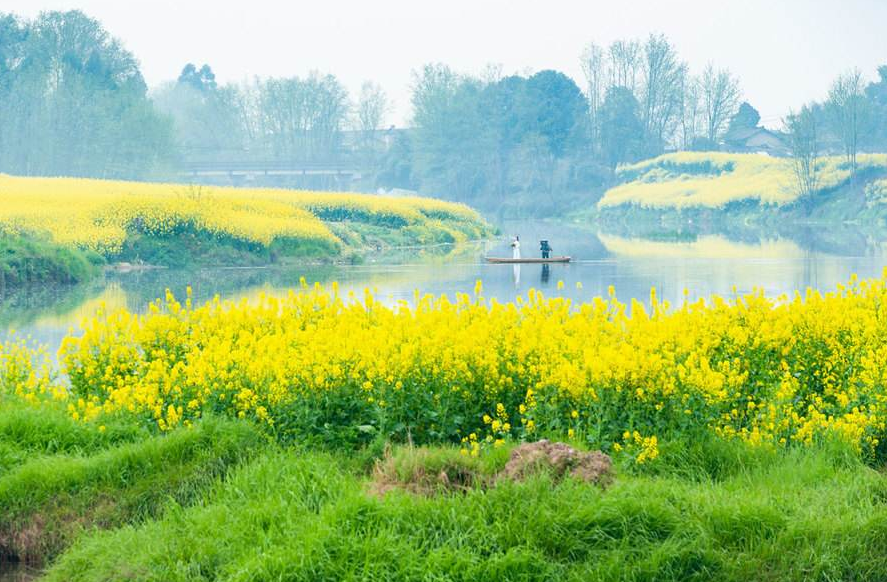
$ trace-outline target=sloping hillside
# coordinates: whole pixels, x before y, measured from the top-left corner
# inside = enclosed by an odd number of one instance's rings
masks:
[[[652,159],[619,168],[617,174],[622,183],[607,191],[596,206],[602,217],[624,216],[628,213],[656,216],[677,213],[716,215],[724,211],[777,215],[794,214],[820,219],[849,220],[887,216],[887,183],[883,179],[887,174],[887,154],[859,155],[857,180],[851,181],[849,164],[841,157],[822,158],[818,164],[819,188],[812,197],[802,197],[797,186],[791,160],[755,154],[700,153],[683,152],[663,155]]]

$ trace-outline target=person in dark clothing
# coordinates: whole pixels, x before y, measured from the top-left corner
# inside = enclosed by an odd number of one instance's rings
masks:
[[[540,249],[542,254],[542,258],[547,260],[550,256],[552,249],[550,245],[548,240],[541,240],[540,245]]]

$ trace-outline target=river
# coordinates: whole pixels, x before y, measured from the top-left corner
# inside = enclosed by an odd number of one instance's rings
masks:
[[[168,287],[180,298],[191,285],[195,304],[208,300],[217,294],[225,298],[256,297],[260,292],[284,293],[304,277],[309,283],[338,281],[343,290],[375,289],[378,299],[391,303],[401,299],[412,300],[415,290],[435,294],[472,293],[477,280],[482,280],[486,297],[508,302],[534,288],[550,296],[565,296],[579,302],[606,295],[611,284],[621,300],[649,299],[651,286],[656,288],[658,297],[679,304],[687,289],[691,298],[715,294],[730,296],[760,288],[771,297],[810,287],[826,291],[848,280],[853,273],[863,277],[878,277],[887,263],[887,253],[880,241],[854,233],[838,234],[828,229],[806,231],[806,235],[797,238],[677,232],[638,235],[630,232],[604,233],[574,224],[546,221],[503,222],[501,239],[452,248],[406,249],[381,255],[367,255],[363,264],[251,269],[160,270],[107,274],[96,281],[80,286],[27,290],[0,299],[0,337],[12,333],[33,338],[55,352],[64,336],[101,305],[144,311],[151,300],[162,296]],[[556,255],[570,255],[574,261],[564,265],[495,265],[484,262],[486,256],[510,256],[509,239],[519,233],[524,256],[539,256],[539,239],[549,239]]]

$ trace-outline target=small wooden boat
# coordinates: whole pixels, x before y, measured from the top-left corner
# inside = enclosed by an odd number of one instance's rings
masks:
[[[529,263],[533,264],[560,263],[568,263],[572,260],[570,256],[555,256],[557,257],[543,258],[521,258],[517,259],[511,258],[486,257],[486,261],[490,263],[501,264],[514,264]]]

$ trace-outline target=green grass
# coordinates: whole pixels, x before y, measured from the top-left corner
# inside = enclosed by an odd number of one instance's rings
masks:
[[[887,576],[887,480],[843,448],[834,446],[775,453],[748,450],[742,444],[708,444],[665,447],[662,459],[649,466],[621,466],[614,484],[606,490],[570,480],[555,484],[544,475],[519,484],[504,482],[463,492],[425,496],[395,490],[382,497],[372,494],[367,471],[352,457],[271,449],[214,487],[203,502],[189,507],[172,506],[160,519],[81,537],[46,573],[46,581],[166,580],[296,581],[383,580],[882,580]],[[417,463],[427,463],[430,471],[453,461],[451,451],[426,451],[420,454],[400,449],[391,453],[403,475],[410,475]],[[465,465],[489,473],[505,462],[501,449]]]
[[[43,285],[49,283],[71,284],[88,280],[98,272],[98,265],[103,261],[97,255],[67,248],[39,238],[16,236],[0,232],[0,295],[11,289],[26,286]]]
[[[0,446],[4,467],[0,475],[0,556],[16,560],[42,562],[50,559],[79,537],[98,529],[115,527],[159,516],[170,502],[183,507],[199,500],[203,492],[235,465],[253,454],[264,443],[250,424],[208,419],[197,424],[194,428],[160,436],[149,436],[121,426],[110,426],[101,431],[97,426],[76,424],[49,410],[29,410],[5,406],[0,413]]]
[[[354,220],[333,222],[326,224],[344,244],[337,246],[321,241],[293,240],[277,240],[268,247],[187,230],[163,237],[138,233],[130,234],[119,253],[110,260],[177,268],[200,266],[257,266],[298,261],[328,261],[342,256],[351,257],[358,251],[447,244],[484,238],[492,232],[485,225],[456,219],[426,220],[420,224],[397,226],[373,221],[363,222]]]
[[[37,457],[57,455],[89,455],[117,445],[141,440],[147,436],[143,430],[131,423],[109,422],[104,431],[98,431],[96,427],[75,421],[64,410],[45,406],[39,408],[18,403],[13,400],[1,400],[0,407],[0,478],[16,467]]]

